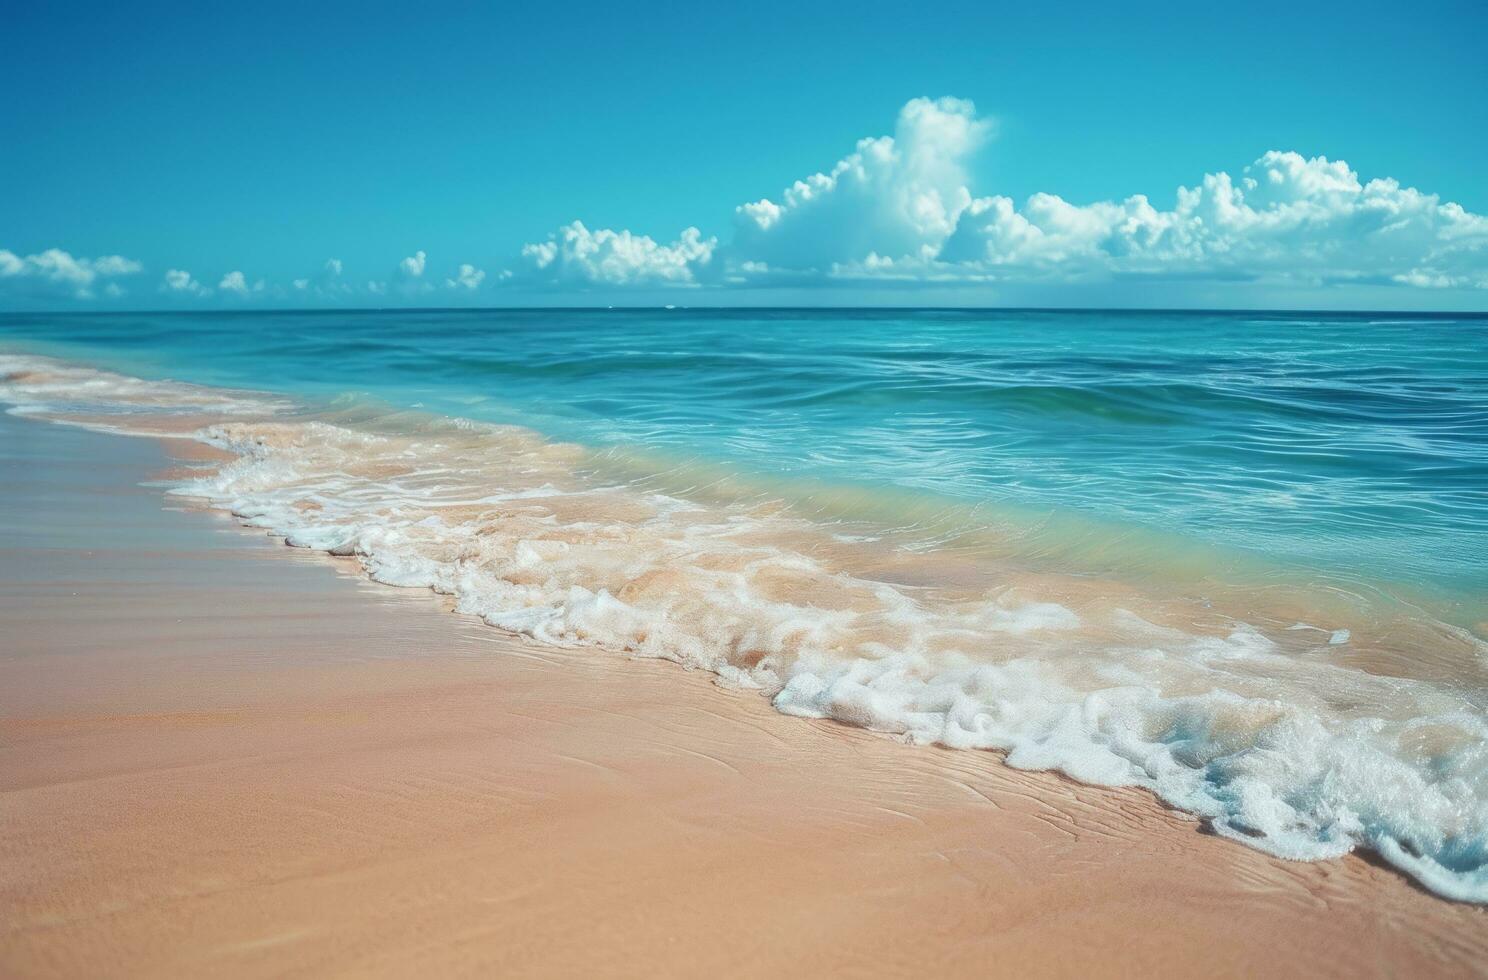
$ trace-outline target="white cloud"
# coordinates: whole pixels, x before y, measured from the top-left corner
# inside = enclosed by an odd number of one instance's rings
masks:
[[[143,267],[141,263],[115,255],[108,255],[92,261],[93,268],[97,275],[104,276],[117,276],[134,274],[142,271]]]
[[[292,287],[297,292],[310,295],[333,298],[345,298],[355,292],[353,286],[342,279],[343,265],[340,259],[332,258],[326,261],[320,271],[314,275],[301,277],[291,280]]]
[[[253,293],[261,293],[266,289],[265,282],[261,279],[256,281],[250,286],[243,272],[234,270],[224,275],[217,287],[220,291],[242,297],[246,297]]]
[[[460,265],[458,273],[454,278],[446,279],[445,284],[447,288],[455,289],[462,288],[473,292],[485,278],[485,272],[467,263]]]
[[[690,283],[695,281],[699,270],[710,262],[717,244],[716,238],[703,239],[697,227],[686,228],[672,244],[662,245],[647,236],[606,229],[591,231],[577,220],[553,233],[548,241],[524,246],[522,253],[530,272],[541,278],[559,282],[621,285],[641,283]]]
[[[418,250],[412,256],[406,257],[399,264],[399,273],[411,278],[418,278],[423,276],[426,265],[426,253],[422,250]]]
[[[398,264],[390,278],[392,288],[405,297],[414,297],[431,292],[435,289],[435,285],[424,278],[427,267],[427,253],[423,250],[417,250],[413,254],[402,259]],[[388,287],[388,282],[378,282],[378,289],[371,289],[374,295],[384,295]]]
[[[177,269],[170,269],[165,272],[160,291],[180,295],[202,296],[210,294],[211,290],[196,280],[188,271]]]
[[[891,135],[863,139],[838,162],[769,196],[736,207],[726,243],[691,226],[669,241],[622,229],[591,228],[576,220],[523,247],[513,267],[491,274],[493,284],[588,288],[971,284],[1039,289],[1088,283],[1103,291],[1147,290],[1156,306],[1165,300],[1150,283],[1249,284],[1298,292],[1343,284],[1407,290],[1488,289],[1488,218],[1389,178],[1363,179],[1344,161],[1271,150],[1241,169],[1215,170],[1173,193],[1076,204],[1054,193],[1037,193],[1020,202],[1002,194],[974,194],[971,165],[993,130],[968,100],[918,98],[904,104]],[[228,297],[311,298],[400,297],[413,303],[437,289],[476,291],[486,286],[486,272],[466,263],[448,278],[429,272],[427,252],[419,249],[363,288],[346,280],[342,261],[333,257],[312,273],[270,286],[234,271],[223,276],[215,291]],[[47,298],[117,295],[118,278],[140,272],[141,263],[114,254],[88,259],[53,249],[25,257],[0,249],[0,289]],[[167,294],[202,297],[215,292],[183,270],[169,269],[159,289]]]
[[[911,100],[900,112],[894,136],[860,140],[855,151],[827,171],[797,181],[775,201],[764,199],[737,207],[734,238],[726,254],[743,272],[746,262],[756,269],[824,270],[833,264],[863,260],[871,253],[890,256],[922,255],[938,246],[954,231],[957,219],[971,202],[966,165],[990,134],[990,123],[977,119],[972,102],[947,98],[932,100]]]
[[[53,248],[34,254],[21,256],[7,249],[0,249],[0,286],[42,298],[64,296],[85,300],[95,298],[94,288],[100,280],[136,274],[144,269],[140,262],[115,255],[101,256],[95,259],[76,257],[61,249]],[[113,298],[123,294],[117,283],[110,283],[116,288],[104,291]]]
[[[1220,282],[1252,281],[1306,287],[1343,283],[1439,288],[1488,288],[1488,219],[1388,178],[1364,181],[1343,161],[1268,151],[1233,178],[1223,170],[1206,175],[1192,188],[1178,187],[1172,206],[1164,210],[1140,193],[1119,201],[1074,204],[1052,193],[1035,193],[1020,206],[1009,197],[973,195],[968,165],[992,131],[967,100],[915,98],[901,109],[893,136],[867,138],[830,169],[795,182],[775,199],[762,199],[736,207],[732,242],[722,246],[692,228],[669,247],[628,231],[590,230],[577,221],[522,250],[527,276],[562,284],[703,284],[750,285],[843,281],[1062,283],[1165,278]]]
[[[1115,276],[1190,277],[1312,284],[1356,282],[1488,288],[1488,220],[1387,178],[1362,183],[1345,162],[1272,150],[1244,169],[1238,182],[1223,171],[1206,175],[1196,187],[1178,189],[1172,210],[1157,210],[1144,195],[1077,207],[1054,195],[1036,194],[1019,209],[1005,196],[974,200],[936,257],[936,266],[999,278],[1102,278]]]

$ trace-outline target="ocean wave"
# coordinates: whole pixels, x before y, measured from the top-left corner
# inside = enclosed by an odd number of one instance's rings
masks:
[[[234,461],[172,487],[304,547],[354,559],[373,581],[434,590],[493,626],[561,646],[591,646],[713,671],[723,683],[759,690],[786,714],[833,719],[925,744],[1003,752],[1012,767],[1058,770],[1088,783],[1145,787],[1227,837],[1289,859],[1327,859],[1365,846],[1447,898],[1488,902],[1488,732],[1478,671],[1488,651],[1470,632],[1375,609],[1351,617],[1264,591],[1238,588],[1220,597],[1068,570],[1032,569],[993,551],[933,547],[883,524],[824,522],[788,496],[709,482],[621,480],[590,450],[518,428],[365,408],[304,413],[268,396],[133,379],[37,359],[0,358],[0,396],[29,414],[141,433],[183,431],[235,455]],[[1414,677],[1386,654],[1402,645],[1458,670]]]

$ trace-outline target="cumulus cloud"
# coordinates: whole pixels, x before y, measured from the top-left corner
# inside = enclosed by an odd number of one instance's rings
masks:
[[[467,263],[460,265],[456,277],[445,279],[445,287],[453,289],[464,289],[470,291],[477,289],[486,276],[485,272]]]
[[[1433,288],[1488,288],[1488,219],[1387,177],[1365,181],[1343,161],[1279,151],[1267,152],[1233,176],[1224,170],[1204,175],[1193,187],[1178,187],[1170,207],[1159,206],[1142,193],[1120,200],[1077,204],[1051,193],[1036,193],[1021,204],[1004,195],[977,196],[972,192],[969,164],[991,135],[991,126],[965,99],[918,99],[902,107],[893,135],[865,139],[831,168],[797,181],[778,195],[736,207],[732,238],[725,246],[691,228],[669,246],[625,230],[590,230],[578,220],[522,250],[526,276],[557,283],[758,285],[825,282],[1058,283],[1175,278],[1311,286],[1347,283]]]
[[[476,292],[491,285],[582,290],[645,288],[975,285],[1054,286],[1093,284],[1109,292],[1162,281],[1306,290],[1347,284],[1410,290],[1488,289],[1488,218],[1389,177],[1363,178],[1343,160],[1272,150],[1244,165],[1197,176],[1192,186],[1084,203],[1045,191],[1021,200],[974,187],[973,164],[993,136],[993,125],[966,100],[916,98],[902,106],[890,135],[864,138],[832,165],[735,209],[722,240],[690,226],[669,240],[626,229],[591,228],[578,219],[523,247],[511,267],[488,274],[468,262],[449,274],[429,269],[427,252],[418,249],[363,286],[349,282],[338,258],[282,287],[229,271],[213,289],[179,268],[168,269],[159,290],[174,296],[355,301],[356,297],[418,302],[438,290]],[[0,291],[50,299],[118,295],[120,278],[140,272],[141,263],[116,255],[79,259],[57,248],[26,256],[0,249]]]
[[[400,260],[388,280],[373,280],[368,282],[368,290],[372,295],[381,297],[388,294],[390,288],[406,297],[412,297],[432,291],[436,287],[424,278],[427,265],[427,253],[423,250],[418,250]]]
[[[696,227],[688,227],[671,244],[660,244],[648,236],[607,229],[591,231],[578,220],[552,234],[546,242],[527,244],[521,251],[530,271],[539,277],[557,282],[620,285],[655,283],[686,284],[696,282],[700,270],[708,265],[717,246],[717,238],[704,238]]]
[[[326,261],[320,271],[314,275],[291,279],[291,285],[295,291],[306,295],[338,299],[343,299],[355,292],[354,287],[342,279],[343,265],[340,259],[332,258]]]
[[[410,278],[418,278],[423,276],[426,265],[426,253],[422,250],[418,250],[411,256],[405,257],[399,264],[400,273]]]
[[[1488,219],[1387,178],[1363,182],[1345,162],[1271,150],[1243,170],[1238,181],[1224,171],[1205,175],[1197,186],[1178,189],[1174,208],[1159,211],[1144,195],[1080,206],[1049,194],[1034,194],[1020,210],[1008,197],[989,197],[973,201],[935,259],[940,267],[1003,279],[1127,276],[1181,276],[1319,284],[1349,282],[1488,288]]]
[[[179,269],[169,269],[165,273],[161,287],[161,291],[172,295],[203,296],[210,294],[211,290],[195,279],[188,271]]]
[[[266,289],[265,282],[261,279],[250,285],[242,271],[233,270],[224,275],[217,287],[219,291],[243,298],[255,293],[261,293]]]
[[[86,300],[96,298],[98,287],[111,297],[123,296],[123,289],[116,283],[102,281],[140,273],[144,268],[140,262],[117,255],[101,256],[95,259],[76,257],[61,249],[51,248],[39,253],[21,256],[7,249],[0,249],[0,287],[40,298],[67,297]]]
[[[957,217],[971,202],[966,164],[991,133],[991,123],[977,118],[972,102],[949,98],[935,99],[914,99],[901,110],[894,135],[860,140],[854,151],[827,170],[795,182],[774,200],[766,198],[736,207],[733,241],[724,248],[690,227],[670,246],[660,245],[647,236],[606,229],[590,231],[579,220],[559,230],[546,242],[526,245],[522,253],[531,270],[552,280],[617,285],[715,281],[738,282],[783,276],[821,276],[836,266],[884,253],[929,258],[954,229]],[[716,251],[722,262],[710,268]]]
[[[855,150],[828,170],[795,182],[775,200],[765,198],[736,208],[735,234],[727,255],[745,274],[772,269],[823,271],[836,264],[865,260],[871,255],[930,257],[955,229],[959,217],[972,202],[966,165],[990,135],[990,123],[977,118],[972,102],[952,98],[920,99],[911,100],[900,112],[894,135],[860,140]]]

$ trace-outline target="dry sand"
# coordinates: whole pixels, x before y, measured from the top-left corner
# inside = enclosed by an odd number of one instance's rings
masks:
[[[529,645],[446,611],[437,597],[365,583],[349,564],[285,548],[216,514],[165,511],[160,492],[136,484],[168,463],[156,444],[0,417],[0,973],[7,976],[390,975],[622,976],[903,975],[1471,975],[1488,965],[1488,911],[1438,900],[1390,870],[1357,858],[1319,864],[1286,863],[1213,836],[1143,793],[1083,787],[1054,775],[1009,771],[992,754],[909,747],[859,730],[779,716],[756,693],[733,691],[669,664]]]

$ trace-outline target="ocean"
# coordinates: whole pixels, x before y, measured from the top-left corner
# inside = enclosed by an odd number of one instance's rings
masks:
[[[237,462],[179,480],[169,492],[197,497],[300,545],[355,558],[375,581],[444,592],[465,612],[547,643],[592,646],[712,670],[724,684],[760,690],[783,713],[830,718],[924,744],[1001,751],[1010,766],[1059,770],[1082,782],[1144,786],[1218,833],[1287,858],[1327,859],[1364,846],[1448,898],[1488,899],[1488,316],[1091,311],[629,310],[366,311],[0,315],[0,397],[18,412],[123,432],[195,437],[234,452]]]

